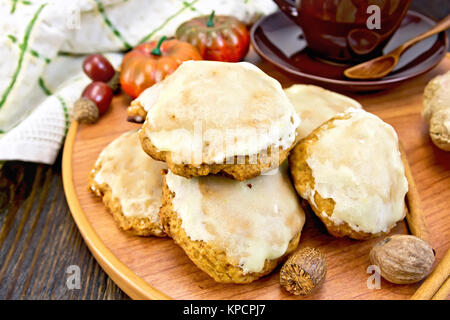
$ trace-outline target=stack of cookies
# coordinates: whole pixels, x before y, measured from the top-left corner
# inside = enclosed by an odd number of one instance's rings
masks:
[[[305,218],[296,190],[305,199],[333,235],[364,239],[387,232],[399,220],[403,218],[404,198],[407,186],[398,149],[398,140],[393,129],[378,118],[362,110],[360,104],[349,98],[314,86],[296,85],[284,91],[278,82],[250,63],[230,63],[206,61],[187,61],[163,81],[145,91],[131,105],[145,120],[141,130],[123,134],[103,150],[90,173],[89,182],[91,190],[102,198],[121,228],[139,235],[169,236],[182,248],[193,262],[216,281],[224,283],[249,283],[269,273],[297,247]],[[289,174],[288,157],[292,180]]]

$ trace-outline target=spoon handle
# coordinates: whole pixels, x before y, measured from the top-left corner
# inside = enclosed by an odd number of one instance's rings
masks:
[[[410,47],[418,42],[422,41],[424,39],[441,32],[449,28],[450,26],[450,15],[448,15],[448,16],[435,25],[434,27],[427,31],[409,40],[394,50],[394,52],[400,55],[401,53]]]

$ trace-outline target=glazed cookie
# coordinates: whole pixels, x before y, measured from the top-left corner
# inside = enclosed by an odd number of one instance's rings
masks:
[[[131,101],[130,105],[127,109],[127,121],[141,123],[145,120],[148,112],[148,108],[154,104],[155,104],[156,100],[161,89],[164,81],[155,84],[141,93],[137,98]]]
[[[425,88],[423,98],[423,115],[426,121],[429,125],[429,135],[434,144],[441,149],[446,151],[450,151],[450,71],[448,71],[444,74],[438,75],[429,82]]]
[[[203,176],[210,174],[221,174],[229,176],[240,181],[254,177],[278,167],[287,156],[295,141],[296,129],[300,121],[291,103],[278,82],[250,63],[231,63],[208,61],[186,61],[176,71],[157,86],[147,89],[138,100],[137,106],[143,105],[148,112],[140,137],[143,149],[155,159],[165,161],[172,173],[186,177]]]
[[[162,183],[161,170],[166,168],[164,163],[152,159],[141,149],[138,131],[132,131],[123,134],[112,142],[102,151],[89,175],[89,189],[102,198],[105,205],[112,213],[120,228],[139,236],[165,236],[158,215],[162,200]]]
[[[353,99],[338,93],[313,85],[296,84],[284,90],[284,91],[293,105],[297,113],[302,120],[301,126],[297,127],[297,139],[300,140],[310,134],[315,129],[323,123],[330,119],[337,114],[343,112],[349,108],[361,109],[362,107],[360,103]]]
[[[386,233],[399,221],[403,219],[405,214],[405,197],[408,187],[400,154],[397,136],[393,128],[374,115],[362,110],[351,109],[344,113],[337,115],[312,132],[295,147],[289,158],[290,169],[296,189],[303,198],[307,199],[316,215],[321,219],[331,234],[335,236],[348,236],[355,239],[366,239]]]
[[[164,176],[163,205],[160,211],[160,217],[165,231],[186,253],[193,262],[216,281],[223,283],[249,283],[269,273],[297,247],[304,222],[304,213],[300,205],[299,200],[291,184],[287,170],[287,164],[284,164],[272,174],[260,176],[243,182],[239,182],[219,176],[196,177],[189,179],[176,175],[169,171]]]

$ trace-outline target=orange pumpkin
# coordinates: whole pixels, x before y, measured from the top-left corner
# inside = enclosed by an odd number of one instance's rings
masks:
[[[166,41],[166,37],[162,37],[158,42],[154,41],[139,45],[125,55],[122,61],[121,69],[120,82],[122,90],[132,98],[136,98],[143,91],[154,84],[162,80],[167,76],[174,72],[181,63],[188,60],[201,60],[201,56],[196,48],[190,44],[186,42],[174,39]]]
[[[248,52],[250,39],[249,33],[245,24],[232,16],[215,16],[215,10],[208,16],[201,16],[188,21],[180,25],[176,31],[176,38],[180,40],[189,42],[197,48],[204,59],[209,60],[229,62],[236,62],[242,60]]]

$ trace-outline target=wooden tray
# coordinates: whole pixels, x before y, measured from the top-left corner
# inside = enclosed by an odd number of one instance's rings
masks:
[[[133,236],[119,230],[100,200],[87,190],[87,176],[101,150],[111,141],[125,131],[138,128],[138,124],[126,122],[125,108],[130,100],[122,94],[114,99],[111,110],[94,125],[80,125],[73,123],[68,133],[63,153],[63,175],[65,194],[74,219],[91,252],[108,275],[133,299],[303,299],[286,294],[279,286],[279,268],[271,274],[249,285],[224,285],[216,283],[192,263],[178,246],[169,238],[144,238]],[[376,114],[395,127],[405,148],[422,202],[428,226],[432,234],[432,242],[439,260],[450,244],[450,154],[437,149],[429,140],[427,127],[421,117],[422,95],[425,84],[433,77],[450,69],[450,55],[429,73],[392,90],[364,95],[351,95],[362,103],[366,110]],[[321,223],[314,215],[307,214],[306,224],[303,230],[300,245],[318,247],[325,254],[328,264],[327,278],[322,288],[308,299],[408,299],[420,285],[395,285],[382,280],[380,290],[368,289],[366,268],[370,265],[368,253],[379,238],[363,242],[330,236]],[[252,52],[247,59],[261,67],[264,71],[278,79],[285,87],[293,84],[295,80],[286,76],[262,61]],[[401,221],[392,233],[409,233],[406,224]]]

